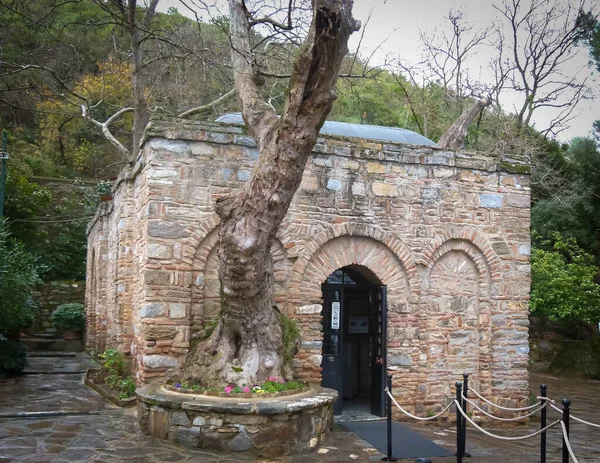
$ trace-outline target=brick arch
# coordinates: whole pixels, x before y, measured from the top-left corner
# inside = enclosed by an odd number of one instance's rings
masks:
[[[452,252],[464,253],[475,266],[479,276],[479,282],[480,296],[488,298],[491,294],[492,270],[487,258],[479,248],[471,242],[464,239],[449,239],[441,244],[430,256],[426,266],[429,272],[440,262],[447,253]]]
[[[289,302],[295,304],[300,302],[305,271],[310,261],[325,244],[337,238],[346,236],[360,238],[369,238],[389,251],[393,257],[399,263],[399,267],[406,277],[410,294],[419,294],[419,288],[416,262],[410,250],[402,241],[392,234],[384,231],[377,227],[367,224],[349,223],[335,224],[317,234],[308,241],[300,252],[292,270],[291,279],[289,286]],[[293,230],[287,228],[281,232],[280,240],[285,243],[293,242]],[[340,267],[335,267],[331,271],[335,270]],[[323,280],[331,273],[330,271]],[[350,261],[347,265],[354,263]]]
[[[359,265],[367,268],[384,284],[388,286],[388,296],[389,300],[407,298],[411,293],[410,279],[405,264],[397,254],[384,243],[368,236],[341,235],[327,241],[308,257],[304,254],[295,264],[290,285],[290,303],[294,304],[307,303],[318,303],[322,300],[321,285],[332,272],[340,268],[351,265]]]
[[[179,263],[182,267],[188,266],[192,271],[197,262],[198,252],[205,247],[207,242],[213,238],[212,235],[218,228],[220,224],[220,218],[215,212],[207,218],[202,220],[196,228],[189,227],[190,236],[181,241],[182,247],[181,259]]]
[[[218,312],[218,306],[220,302],[220,294],[217,269],[217,258],[218,242],[220,225],[218,224],[208,232],[197,248],[192,261],[192,276],[190,321],[193,333],[202,329],[207,315],[211,316]],[[276,237],[271,248],[271,256],[273,264],[274,297],[277,304],[285,300],[287,278],[291,269],[291,265],[284,246]]]
[[[496,280],[500,278],[501,272],[501,261],[493,249],[490,242],[479,232],[475,230],[466,228],[462,229],[452,228],[435,237],[431,244],[422,254],[422,259],[417,263],[430,268],[437,259],[441,257],[440,250],[447,252],[448,246],[457,246],[453,249],[465,251],[474,261],[481,272],[486,266],[491,280]]]
[[[492,332],[491,321],[491,302],[494,271],[492,265],[498,266],[499,262],[491,264],[483,250],[470,241],[462,237],[448,239],[440,244],[434,243],[429,250],[436,248],[428,257],[423,273],[423,306],[428,314],[429,330],[433,335],[427,348],[428,362],[429,366],[435,365],[428,377],[428,381],[440,383],[439,393],[442,395],[450,393],[450,387],[443,379],[448,375],[460,376],[464,371],[472,374],[471,380],[479,388],[485,389],[491,385],[489,366],[491,359]]]

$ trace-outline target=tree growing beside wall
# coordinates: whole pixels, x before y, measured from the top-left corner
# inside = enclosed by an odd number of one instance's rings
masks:
[[[251,43],[252,26],[269,25],[276,31],[291,30],[292,1],[282,22],[275,21],[273,16],[257,17],[250,12],[244,0],[229,0],[232,59],[236,90],[241,104],[244,121],[255,139],[260,153],[253,175],[241,191],[221,199],[216,206],[221,220],[220,243],[218,255],[221,286],[221,312],[217,327],[208,339],[196,345],[187,362],[185,376],[206,385],[228,383],[251,384],[271,376],[281,376],[284,366],[283,361],[284,347],[282,321],[273,299],[273,278],[270,257],[270,249],[277,231],[300,184],[305,166],[315,144],[320,130],[335,101],[335,86],[341,64],[348,50],[348,38],[360,25],[352,16],[353,0],[316,0],[312,2],[310,26],[296,56],[283,110],[280,118],[262,95],[263,78]]]

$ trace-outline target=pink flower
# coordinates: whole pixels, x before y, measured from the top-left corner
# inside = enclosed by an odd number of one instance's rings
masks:
[[[266,379],[268,380],[266,381],[277,382],[278,378],[275,376],[270,376]]]
[[[250,387],[248,386],[246,386],[242,388],[242,391],[245,393],[249,393],[250,391]]]
[[[282,378],[279,378],[278,382],[282,384],[286,383],[284,382],[286,381]]]
[[[229,385],[224,388],[224,392],[228,394],[231,393],[234,388],[234,386],[230,385]]]

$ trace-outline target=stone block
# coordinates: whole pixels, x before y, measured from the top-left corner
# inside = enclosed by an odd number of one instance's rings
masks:
[[[302,341],[300,346],[304,349],[321,350],[323,345],[324,344],[320,341]]]
[[[163,303],[147,303],[142,306],[140,313],[140,318],[155,318],[163,316],[165,312],[165,307]]]
[[[301,315],[320,314],[322,310],[322,305],[318,304],[311,304],[309,305],[302,306],[296,308],[296,314]]]
[[[158,243],[149,243],[147,247],[147,255],[149,258],[164,259],[170,259],[172,256],[172,246],[162,244]]]
[[[329,178],[327,184],[327,189],[335,191],[341,191],[343,188],[343,182],[339,179]]]
[[[252,443],[248,437],[243,433],[239,433],[235,438],[230,441],[227,445],[229,449],[234,452],[240,452],[250,450],[252,447]]]
[[[479,203],[480,207],[487,208],[501,208],[503,204],[503,194],[479,194]]]
[[[237,174],[237,179],[240,181],[246,181],[250,179],[251,173],[250,171],[246,170],[239,170]]]
[[[196,156],[200,155],[201,156],[213,156],[216,152],[216,147],[207,143],[200,142],[190,144],[191,154]]]
[[[148,221],[148,235],[151,237],[177,239],[190,237],[190,233],[177,223],[171,222],[166,222],[154,220]]]
[[[386,165],[385,163],[375,162],[371,162],[373,161],[367,163],[367,172],[370,173],[385,173],[386,171]]]
[[[421,197],[424,200],[436,200],[438,199],[440,194],[440,190],[437,188],[423,188],[422,192]]]
[[[398,196],[398,190],[396,185],[389,183],[377,182],[373,182],[372,187],[373,194],[377,196],[393,197]]]
[[[199,446],[201,429],[202,428],[194,426],[192,427],[180,427],[177,431],[177,436],[175,442],[187,447],[196,448]]]
[[[411,366],[412,362],[410,356],[406,355],[388,355],[388,364],[394,366]]]
[[[185,318],[187,314],[187,305],[184,303],[170,303],[169,306],[169,316],[172,320],[173,319]]]
[[[364,183],[360,182],[355,182],[353,183],[352,184],[352,194],[356,196],[364,196],[366,193],[366,188]]]
[[[161,355],[144,355],[142,359],[145,366],[149,368],[173,368],[178,366],[178,362],[175,358],[167,356]]]
[[[171,273],[169,272],[157,270],[145,270],[144,276],[145,284],[150,285],[169,285],[170,281]]]
[[[177,329],[170,325],[152,325],[146,324],[143,331],[145,340],[163,340],[174,339],[177,334]]]

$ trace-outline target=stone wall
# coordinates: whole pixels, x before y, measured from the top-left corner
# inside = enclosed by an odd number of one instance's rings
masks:
[[[59,305],[67,303],[84,303],[85,295],[85,282],[65,280],[63,281],[50,281],[42,283],[35,288],[32,295],[35,302],[39,306],[34,326],[28,330],[33,334],[55,334],[56,330],[52,325],[50,318],[55,308]]]
[[[523,404],[527,399],[529,264],[529,174],[526,160],[486,154],[328,136],[318,140],[299,189],[272,246],[276,301],[280,309],[300,321],[305,339],[294,363],[296,377],[318,384],[321,379],[321,283],[335,270],[347,265],[356,265],[388,288],[388,370],[394,374],[394,389],[400,403],[422,412],[452,395],[451,386],[464,370],[472,374],[472,384],[488,395]],[[219,219],[214,211],[215,200],[240,187],[250,176],[258,153],[253,139],[239,126],[191,122],[151,122],[136,166],[121,175],[115,190],[113,204],[100,209],[89,230],[87,303],[90,323],[88,341],[92,346],[113,345],[132,355],[139,383],[176,375],[190,347],[190,341],[218,311],[219,286],[216,270],[216,249]]]

